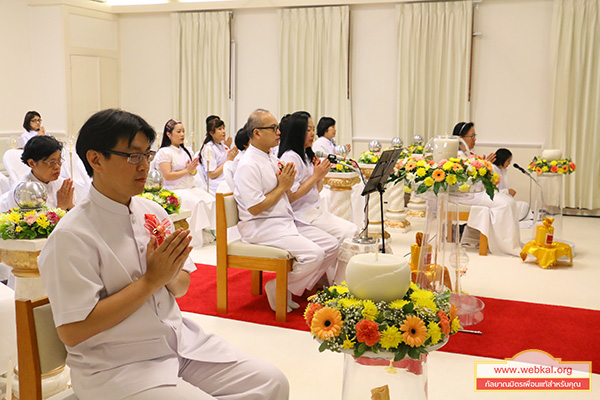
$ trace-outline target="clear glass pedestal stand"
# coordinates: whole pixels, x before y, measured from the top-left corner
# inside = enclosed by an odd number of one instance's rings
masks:
[[[458,206],[461,198],[469,196],[469,194],[451,193],[440,191],[437,196],[427,191],[427,205],[426,220],[416,282],[421,287],[437,292],[452,289],[451,302],[457,309],[457,314],[462,326],[473,325],[482,321],[484,304],[480,299],[462,292],[461,276],[465,274],[468,261],[468,257],[460,242]]]
[[[534,222],[532,229],[531,237],[535,239],[536,233],[536,226],[542,224],[543,218],[553,218],[554,236],[554,241],[557,241],[569,244],[572,250],[573,256],[575,256],[575,243],[566,240],[563,231],[564,188],[565,174],[549,173],[544,173],[536,177],[538,184],[533,186],[536,188],[535,196],[534,215]]]
[[[427,381],[427,354],[422,354],[419,360],[414,360],[408,357],[396,362],[392,362],[394,355],[390,353],[388,358],[382,358],[382,352],[372,357],[364,356],[357,358],[350,354],[344,353],[344,373],[342,395],[342,400],[386,399],[384,393],[389,394],[389,399],[427,400],[428,396]]]

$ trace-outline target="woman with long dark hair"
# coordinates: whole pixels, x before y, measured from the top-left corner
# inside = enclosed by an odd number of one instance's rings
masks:
[[[41,115],[36,111],[28,111],[24,118],[23,128],[25,129],[25,132],[18,138],[16,146],[18,148],[24,148],[25,144],[33,137],[46,135],[46,131],[42,123]]]
[[[188,209],[193,212],[189,223],[193,238],[192,246],[200,246],[205,242],[209,242],[215,239],[209,231],[215,228],[215,214],[214,207],[215,199],[203,187],[196,187],[194,177],[197,172],[198,159],[193,157],[191,152],[185,145],[185,129],[181,121],[170,119],[165,125],[160,149],[156,154],[154,163],[161,172],[164,178],[164,187],[175,192],[180,197],[183,209]]]
[[[293,113],[286,121],[284,129],[281,134],[281,140],[279,148],[279,158],[286,163],[293,162],[297,171],[293,186],[287,193],[290,202],[295,215],[303,222],[313,225],[335,237],[340,243],[346,238],[354,236],[357,232],[357,227],[352,223],[330,213],[321,206],[320,193],[323,186],[323,179],[330,169],[331,164],[327,159],[317,160],[311,147],[315,133],[315,127],[309,113],[302,111]],[[328,277],[331,283],[335,271],[328,271]]]
[[[215,116],[217,118],[211,118],[207,119],[206,128],[206,135],[203,143],[198,155],[200,161],[206,174],[205,177],[208,182],[209,188],[209,192],[213,195],[215,194],[219,185],[225,180],[225,176],[223,170],[226,163],[233,160],[238,153],[237,147],[230,148],[231,139],[227,144],[226,137],[225,124],[220,118]]]

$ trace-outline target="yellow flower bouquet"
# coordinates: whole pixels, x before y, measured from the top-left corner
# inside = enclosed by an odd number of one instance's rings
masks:
[[[351,352],[355,358],[359,358],[368,351],[375,353],[386,352],[394,354],[394,361],[402,360],[407,356],[413,359],[418,359],[434,347],[438,347],[461,328],[455,307],[449,303],[450,291],[436,293],[421,289],[413,282],[403,298],[388,302],[382,301],[362,300],[353,296],[346,285],[342,283],[322,290],[309,298],[309,303],[305,311],[304,316],[314,338],[322,342],[318,351]]]
[[[381,156],[381,152],[375,152],[368,150],[364,152],[363,152],[358,159],[358,163],[367,164],[376,164],[379,160]]]
[[[54,229],[61,218],[65,215],[65,211],[59,208],[51,208],[44,207],[40,209],[21,209],[17,207],[4,213],[0,214],[0,235],[4,240],[11,239],[28,239],[47,238]]]
[[[575,163],[570,159],[564,159],[549,161],[546,159],[537,156],[528,164],[528,170],[533,173],[534,172],[539,175],[544,174],[563,174],[567,175],[572,173],[575,171],[576,167]]]
[[[161,191],[146,190],[141,194],[139,196],[155,202],[162,206],[168,214],[177,213],[181,207],[181,203],[179,199],[175,193],[165,189],[159,190]]]
[[[414,154],[400,160],[396,165],[394,171],[387,182],[405,182],[404,192],[410,193],[415,189],[418,195],[431,190],[437,195],[439,191],[455,190],[459,192],[471,192],[474,185],[481,183],[489,197],[493,199],[498,184],[501,178],[498,174],[493,172],[492,164],[480,158],[452,157],[435,163],[430,155],[425,156]]]
[[[337,163],[331,165],[329,172],[344,173],[356,172],[355,169],[349,161],[345,160],[338,160]]]

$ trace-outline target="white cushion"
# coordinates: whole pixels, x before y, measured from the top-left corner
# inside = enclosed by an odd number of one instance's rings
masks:
[[[243,256],[263,258],[282,259],[292,259],[293,257],[288,251],[274,247],[243,243],[239,240],[228,242],[228,255]]]

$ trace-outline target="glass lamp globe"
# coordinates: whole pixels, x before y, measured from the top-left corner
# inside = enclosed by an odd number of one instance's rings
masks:
[[[422,144],[423,142],[423,137],[420,135],[415,135],[413,139],[413,142],[416,144]]]
[[[18,184],[14,192],[14,199],[20,209],[37,209],[41,208],[45,205],[48,195],[45,187],[40,182],[23,182]]]
[[[374,140],[370,142],[368,147],[369,151],[376,152],[382,151],[381,150],[381,145],[379,141],[375,140]]]
[[[403,147],[403,143],[402,139],[398,137],[394,137],[391,142],[391,146],[397,148]]]
[[[145,186],[145,190],[150,191],[159,191],[163,188],[164,179],[160,171],[155,169],[149,171],[146,181]]]
[[[348,151],[346,146],[344,145],[336,145],[334,149],[334,153],[337,155],[344,157],[348,154]]]

